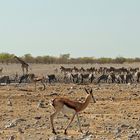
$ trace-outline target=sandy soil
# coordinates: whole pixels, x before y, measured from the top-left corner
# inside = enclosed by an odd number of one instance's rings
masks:
[[[91,139],[96,140],[125,140],[132,139],[136,140],[139,139],[140,131],[140,84],[104,84],[96,85],[92,84],[84,85],[69,84],[59,83],[50,84],[52,85],[47,84],[47,89],[44,91],[41,90],[41,85],[38,85],[38,90],[34,91],[34,84],[22,84],[19,88],[14,85],[0,86],[0,140],[8,140],[12,136],[17,140],[47,140],[51,137],[54,136],[51,132],[49,117],[52,112],[53,112],[53,108],[49,105],[49,101],[54,98],[58,96],[63,96],[80,101],[84,101],[86,94],[83,88],[89,86],[93,88],[93,92],[97,102],[94,104],[92,101],[89,105],[84,111],[80,113],[80,119],[84,133],[88,131],[93,135]],[[60,65],[35,65],[35,64],[31,66],[31,71],[38,74],[47,74],[54,73],[54,69],[60,67]],[[64,136],[63,132],[66,125],[70,119],[71,115],[67,117],[60,113],[55,120],[55,126],[56,130],[60,136]],[[70,139],[77,139],[84,135],[78,132],[78,127],[76,117],[71,126],[68,130],[68,136],[70,136]],[[4,69],[3,74],[11,75],[17,72],[21,73],[20,64],[15,64],[13,65],[3,65]],[[130,65],[138,67],[140,64],[132,64]],[[42,102],[43,107],[38,106]],[[82,67],[87,67],[91,65],[85,65]],[[126,64],[127,67],[131,66]],[[122,65],[116,65],[118,67]]]

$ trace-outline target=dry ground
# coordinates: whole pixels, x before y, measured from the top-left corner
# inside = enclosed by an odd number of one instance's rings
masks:
[[[124,84],[104,84],[96,85],[92,84],[88,85],[83,85],[55,83],[56,84],[47,85],[47,89],[45,91],[41,91],[39,87],[37,91],[34,91],[34,87],[32,84],[28,85],[23,85],[19,87],[15,87],[14,85],[6,86],[0,86],[0,140],[8,140],[12,136],[14,136],[16,140],[48,140],[53,134],[51,133],[49,117],[53,110],[49,103],[50,100],[58,96],[65,96],[69,98],[77,100],[84,101],[86,95],[83,88],[90,85],[94,90],[94,95],[97,101],[95,104],[91,102],[87,108],[82,112],[80,114],[80,119],[82,124],[82,128],[85,132],[89,131],[93,136],[93,140],[125,140],[132,139],[136,140],[139,138],[134,134],[140,135],[140,84],[134,84],[130,85]],[[39,74],[54,73],[53,69],[61,67],[58,65],[31,65],[31,71]],[[63,135],[63,131],[65,127],[69,120],[69,117],[64,116],[63,114],[59,114],[55,122],[55,127],[59,135]],[[77,131],[78,129],[77,120],[75,119],[68,131],[68,136],[71,136],[71,139],[76,139],[82,135]],[[4,65],[4,70],[3,74],[13,74],[16,72],[21,73],[20,65],[15,64],[13,65]],[[44,106],[43,108],[38,106],[41,100]],[[140,64],[130,64],[139,68]],[[92,65],[82,65],[84,67],[88,67]],[[115,66],[119,67],[122,65],[117,65]],[[131,66],[126,64],[125,66]],[[37,86],[40,87],[40,85]]]

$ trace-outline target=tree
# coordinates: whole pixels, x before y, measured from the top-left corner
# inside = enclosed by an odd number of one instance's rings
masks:
[[[125,62],[126,60],[126,58],[122,57],[117,57],[115,60],[116,63],[120,63],[121,64]]]
[[[70,54],[61,54],[59,59],[60,61],[60,63],[68,63],[70,58]]]
[[[12,62],[12,58],[15,56],[13,54],[5,53],[0,53],[0,62],[4,63],[4,62],[8,64],[10,62]]]
[[[34,59],[31,54],[25,54],[23,58],[24,58],[25,61],[29,63],[33,63],[34,61]]]

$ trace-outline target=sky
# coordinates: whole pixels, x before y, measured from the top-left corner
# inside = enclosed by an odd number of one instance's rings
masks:
[[[120,56],[125,57],[140,57],[140,0],[1,0],[0,3],[0,53],[5,52],[14,54],[18,56],[22,56],[25,54],[30,54],[34,56],[43,56],[47,55],[54,56],[58,56],[61,54],[67,54],[69,53],[71,57],[112,57],[112,58]]]

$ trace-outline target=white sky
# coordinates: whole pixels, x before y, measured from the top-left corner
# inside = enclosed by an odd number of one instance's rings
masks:
[[[103,57],[115,57],[119,56],[128,57],[140,57],[140,0],[4,0],[0,2],[0,52],[6,52],[15,54],[21,56],[28,53],[32,54],[34,56],[45,55],[58,56],[61,54],[70,53],[72,57],[82,57],[86,56]]]

